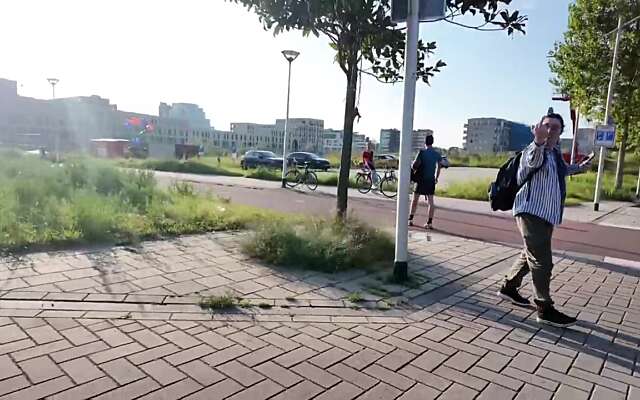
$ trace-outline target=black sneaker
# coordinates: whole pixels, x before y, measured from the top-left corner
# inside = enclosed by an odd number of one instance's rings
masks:
[[[548,306],[543,309],[538,308],[537,323],[543,324],[552,326],[560,328],[564,328],[572,326],[577,322],[577,319],[569,316],[557,310],[552,306]]]
[[[509,301],[515,305],[524,306],[528,306],[531,304],[529,300],[523,297],[518,293],[517,289],[508,289],[503,285],[498,292],[498,296],[503,299]]]

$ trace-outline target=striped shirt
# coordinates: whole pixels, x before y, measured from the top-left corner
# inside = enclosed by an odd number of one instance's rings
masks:
[[[543,146],[538,146],[533,142],[523,150],[520,166],[518,172],[518,183],[522,184],[530,172],[543,165],[541,169],[524,185],[516,195],[513,211],[514,216],[526,213],[540,218],[554,225],[559,225],[562,221],[565,192],[565,176],[581,172],[583,168],[578,165],[566,165],[557,150],[550,150]],[[565,167],[559,172],[559,162]]]

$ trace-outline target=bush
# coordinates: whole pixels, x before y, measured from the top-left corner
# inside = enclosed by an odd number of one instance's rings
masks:
[[[195,161],[163,160],[147,160],[139,163],[128,163],[127,166],[167,172],[191,173],[198,174],[232,176],[242,176],[241,173],[228,170],[228,169],[207,164],[203,162]]]
[[[118,171],[107,162],[85,159],[68,160],[63,168],[36,158],[15,156],[4,159],[0,167],[0,250],[10,251],[38,246],[63,245],[79,242],[101,242],[112,243],[135,242],[143,238],[153,238],[168,234],[194,233],[213,230],[242,229],[260,219],[278,220],[277,214],[229,204],[225,200],[197,194],[192,185],[185,183],[176,184],[168,191],[158,190],[152,171]]]
[[[480,180],[454,182],[449,184],[444,188],[438,188],[436,194],[437,196],[474,200],[488,201],[488,188],[491,181],[490,179],[478,179]]]
[[[273,264],[283,266],[318,270],[326,272],[335,272],[355,268],[373,268],[390,265],[393,260],[394,252],[394,246],[391,237],[382,231],[375,229],[355,220],[351,219],[345,222],[324,220],[312,220],[301,223],[280,224],[274,223],[267,223],[261,226],[248,238],[243,247],[247,254]]]
[[[274,169],[269,169],[261,166],[257,168],[247,171],[244,176],[248,178],[265,180],[274,181],[281,181],[282,177],[281,171]]]

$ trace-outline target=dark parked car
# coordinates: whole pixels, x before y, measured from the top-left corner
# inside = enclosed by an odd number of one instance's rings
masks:
[[[310,168],[315,169],[326,171],[330,168],[330,164],[329,160],[322,158],[317,155],[313,153],[303,152],[295,152],[289,154],[287,158],[287,162],[290,166],[294,164],[294,160],[298,165],[302,165],[308,163]]]
[[[243,169],[254,168],[261,166],[269,168],[282,168],[282,158],[278,157],[272,152],[268,151],[254,150],[250,150],[245,153],[241,158],[240,164]]]

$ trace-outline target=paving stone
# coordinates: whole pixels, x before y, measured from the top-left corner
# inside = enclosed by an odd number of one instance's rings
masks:
[[[364,390],[367,390],[374,386],[379,380],[361,372],[341,363],[335,365],[327,370],[334,375],[339,377],[346,381],[351,383],[359,387]]]
[[[227,378],[222,374],[207,365],[203,362],[199,360],[195,360],[188,363],[184,364],[179,367],[180,370],[189,377],[194,379],[200,384],[206,387],[223,380]]]
[[[475,366],[468,371],[469,374],[484,380],[495,383],[497,384],[515,391],[519,390],[522,386],[524,382],[510,377],[508,376],[493,372],[493,371],[485,369],[479,366]]]
[[[268,379],[265,380],[242,391],[228,398],[231,400],[263,400],[269,398],[274,395],[284,390],[283,387]]]
[[[578,368],[595,374],[599,373],[604,363],[604,358],[593,355],[580,352],[574,361],[573,366],[574,368]]]
[[[59,392],[61,392],[75,385],[67,376],[60,376],[60,377],[27,387],[21,390],[13,392],[3,397],[2,400],[11,400],[38,399],[47,397]]]
[[[325,388],[328,388],[340,382],[339,378],[329,373],[306,362],[302,362],[304,363],[299,364],[292,368],[292,371],[301,376]]]
[[[376,364],[374,364],[361,371],[379,380],[389,384],[403,391],[409,389],[415,382],[403,375],[394,372],[387,369]]]
[[[64,375],[63,373],[57,365],[47,356],[42,356],[17,363],[22,370],[26,374],[30,381],[36,384]]]
[[[537,369],[539,364],[542,362],[542,358],[525,353],[520,352],[510,363],[509,366],[515,368],[516,368],[529,373],[533,373]]]
[[[274,361],[284,367],[289,368],[313,357],[318,353],[308,348],[304,347],[299,347],[299,348],[275,358]]]
[[[465,385],[479,391],[483,390],[487,383],[487,382],[481,379],[462,373],[458,371],[445,366],[439,366],[433,373],[445,379],[461,384]]]
[[[570,357],[567,357],[559,354],[549,353],[543,362],[541,366],[550,370],[553,370],[560,373],[566,373],[569,369],[573,361]]]
[[[363,390],[354,385],[350,383],[346,382],[342,382],[337,385],[326,391],[314,399],[319,400],[326,400],[339,399],[350,400],[356,398]]]
[[[94,398],[96,400],[110,400],[133,399],[161,388],[155,381],[150,378],[146,378],[117,388]]]
[[[514,400],[548,400],[552,398],[553,392],[548,391],[536,386],[526,384],[523,388],[518,394]]]
[[[393,371],[396,371],[412,361],[415,357],[415,355],[409,352],[400,349],[396,349],[376,362],[380,365],[384,367]]]
[[[478,361],[480,357],[461,351],[460,351],[447,360],[444,364],[445,365],[460,371],[465,372]]]
[[[58,365],[78,385],[103,377],[104,373],[97,368],[94,364],[85,357],[81,357]]]
[[[403,392],[394,387],[383,382],[380,382],[374,387],[362,395],[357,399],[368,400],[389,400],[397,398]]]
[[[434,374],[415,367],[411,365],[407,365],[398,372],[403,375],[428,386],[435,388],[440,391],[446,390],[452,383],[452,382],[439,376]]]
[[[557,392],[555,394],[553,398],[555,400],[589,400],[589,392],[585,392],[566,385],[561,385]]]
[[[145,373],[151,376],[151,377],[162,385],[167,385],[180,380],[186,377],[183,373],[163,360],[156,360],[139,366]]]
[[[478,393],[477,391],[461,385],[456,383],[455,383],[447,389],[442,395],[442,396],[437,399],[441,400],[460,400],[473,399]]]
[[[99,367],[104,371],[120,385],[125,385],[129,383],[143,378],[146,376],[144,373],[125,358],[119,358],[117,359],[103,364]]]
[[[419,383],[412,387],[409,391],[405,392],[398,400],[435,400],[441,393],[437,390]]]
[[[220,350],[207,356],[203,358],[203,361],[213,367],[227,362],[250,352],[250,350],[246,348],[239,345],[235,345],[230,347]]]
[[[11,325],[0,326],[0,344],[8,343],[27,338],[27,336],[23,330],[18,326],[13,324]]]
[[[110,328],[112,329],[107,329],[96,332],[96,335],[111,347],[115,347],[130,343],[134,341],[130,337],[126,335],[116,328]]]
[[[250,367],[253,367],[264,362],[272,359],[280,355],[285,351],[276,347],[270,345],[257,350],[238,358],[238,361]]]
[[[304,380],[296,385],[289,389],[284,391],[271,399],[274,400],[308,400],[315,397],[319,394],[325,390],[321,387],[307,380]]]
[[[269,361],[268,361],[254,368],[258,372],[272,380],[281,386],[289,388],[295,385],[303,380],[303,378],[295,374],[287,369],[280,366],[279,365]]]
[[[243,365],[236,361],[232,361],[225,364],[218,366],[217,370],[235,380],[244,386],[247,387],[251,386],[265,379],[265,377],[257,373],[253,370]]]
[[[93,354],[89,357],[93,362],[99,364],[113,360],[122,357],[126,357],[144,350],[142,346],[136,343],[131,343],[126,345],[125,345],[103,351]]]
[[[512,400],[516,396],[516,392],[505,388],[501,386],[491,383],[481,393],[477,398],[477,400]]]
[[[339,348],[332,348],[309,359],[309,362],[321,368],[326,369],[335,364],[343,360],[352,354]]]

